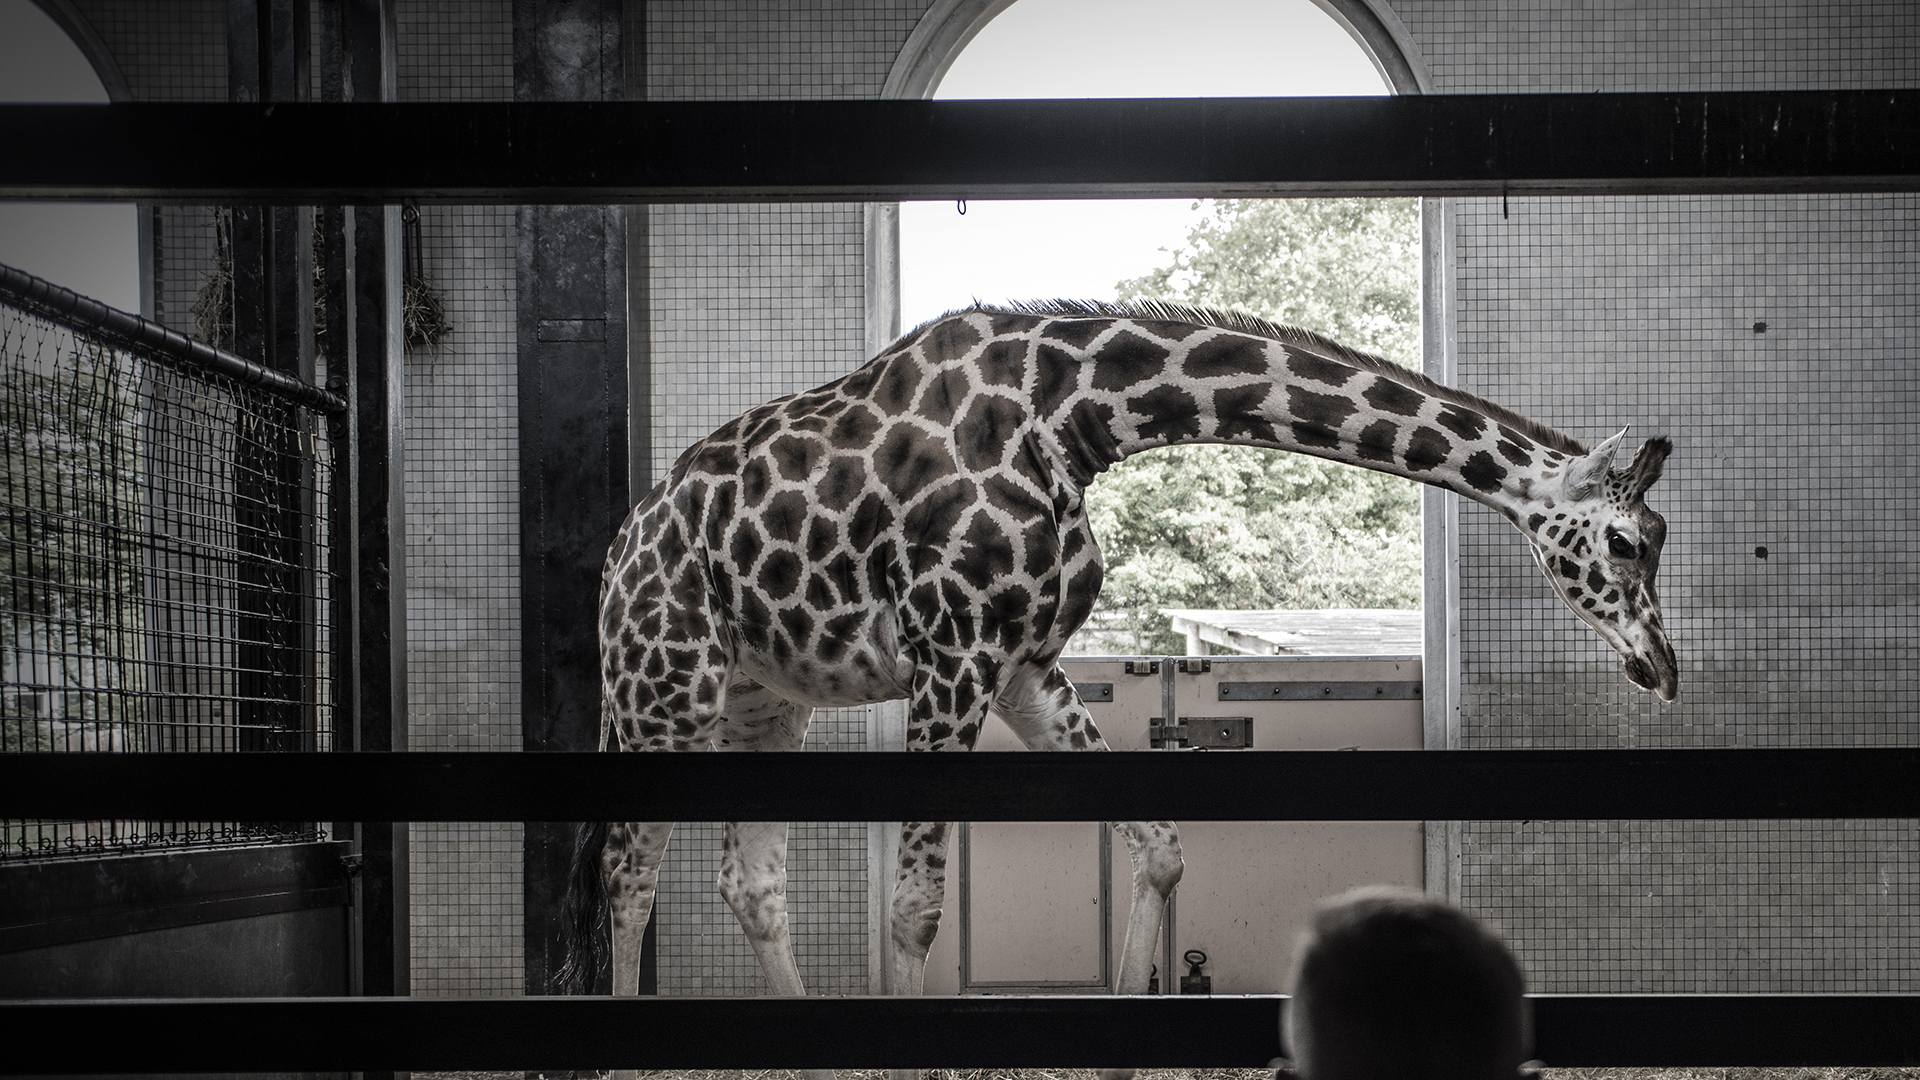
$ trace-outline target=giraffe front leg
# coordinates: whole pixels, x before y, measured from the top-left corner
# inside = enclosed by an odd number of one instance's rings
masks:
[[[937,932],[944,901],[946,857],[953,826],[945,822],[905,822],[902,827],[897,871],[891,906],[891,960],[888,989],[892,996],[919,996],[924,990],[928,955]],[[888,1080],[921,1080],[921,1069],[891,1069]]]
[[[950,823],[905,822],[902,827],[896,876],[891,906],[892,961],[888,989],[892,996],[918,996],[923,992],[928,955],[937,933],[943,907],[947,847],[952,831]]]
[[[752,946],[773,995],[800,996],[806,992],[792,951],[786,895],[786,857],[788,824],[784,822],[726,823],[718,887]],[[799,1070],[805,1080],[834,1080],[834,1070]]]
[[[723,840],[722,861],[717,887],[749,939],[773,995],[800,996],[806,992],[791,948],[787,902],[785,863],[788,827],[786,822],[726,823]]]
[[[1146,991],[1153,963],[1153,954],[1163,924],[1168,898],[1182,876],[1184,867],[1177,826],[1170,821],[1111,823],[1127,844],[1133,871],[1131,902],[1116,989],[1117,994],[1140,994]],[[1108,1068],[1099,1070],[1100,1080],[1129,1080],[1136,1070]]]

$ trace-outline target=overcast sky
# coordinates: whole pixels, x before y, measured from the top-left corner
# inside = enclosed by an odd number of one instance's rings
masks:
[[[956,60],[935,95],[941,99],[1361,95],[1383,94],[1385,86],[1357,44],[1311,0],[1020,0],[985,27]],[[905,204],[902,209],[903,326],[910,326],[975,299],[1113,298],[1115,283],[1161,266],[1197,216],[1191,199],[1067,202],[971,201],[963,218],[951,202]],[[0,202],[0,259],[127,311],[139,308],[134,214],[130,204],[95,205]],[[105,91],[78,50],[29,0],[0,0],[0,102],[105,102]]]

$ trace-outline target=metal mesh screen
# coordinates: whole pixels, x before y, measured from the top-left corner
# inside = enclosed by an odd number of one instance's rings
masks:
[[[328,622],[332,583],[326,537],[329,446],[310,412],[256,388],[127,349],[0,301],[0,620],[4,620],[0,752],[198,752],[325,750],[332,746]],[[0,822],[0,859],[181,844],[242,843],[313,838],[318,827],[301,823],[15,820]]]

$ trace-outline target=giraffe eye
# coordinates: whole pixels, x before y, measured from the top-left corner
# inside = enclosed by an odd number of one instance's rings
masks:
[[[1622,535],[1616,534],[1609,537],[1608,541],[1610,553],[1616,557],[1624,559],[1637,558],[1638,546]]]

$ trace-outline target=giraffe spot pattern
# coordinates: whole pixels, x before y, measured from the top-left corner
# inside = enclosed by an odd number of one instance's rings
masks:
[[[739,686],[769,686],[816,701],[850,701],[905,694],[914,747],[971,745],[1012,670],[1052,660],[1093,609],[1104,574],[1086,519],[1083,486],[1114,462],[1146,446],[1205,439],[1314,450],[1488,491],[1544,454],[1526,434],[1375,372],[1243,333],[1177,321],[971,312],[945,318],[906,337],[869,365],[826,387],[753,408],[694,448],[623,526],[606,563],[601,613],[606,691],[622,746],[694,749],[710,739]],[[1058,717],[1054,746],[1099,746],[1098,733],[1062,676],[1042,693],[1043,709]],[[926,849],[902,857],[927,867],[939,846],[929,833]]]

